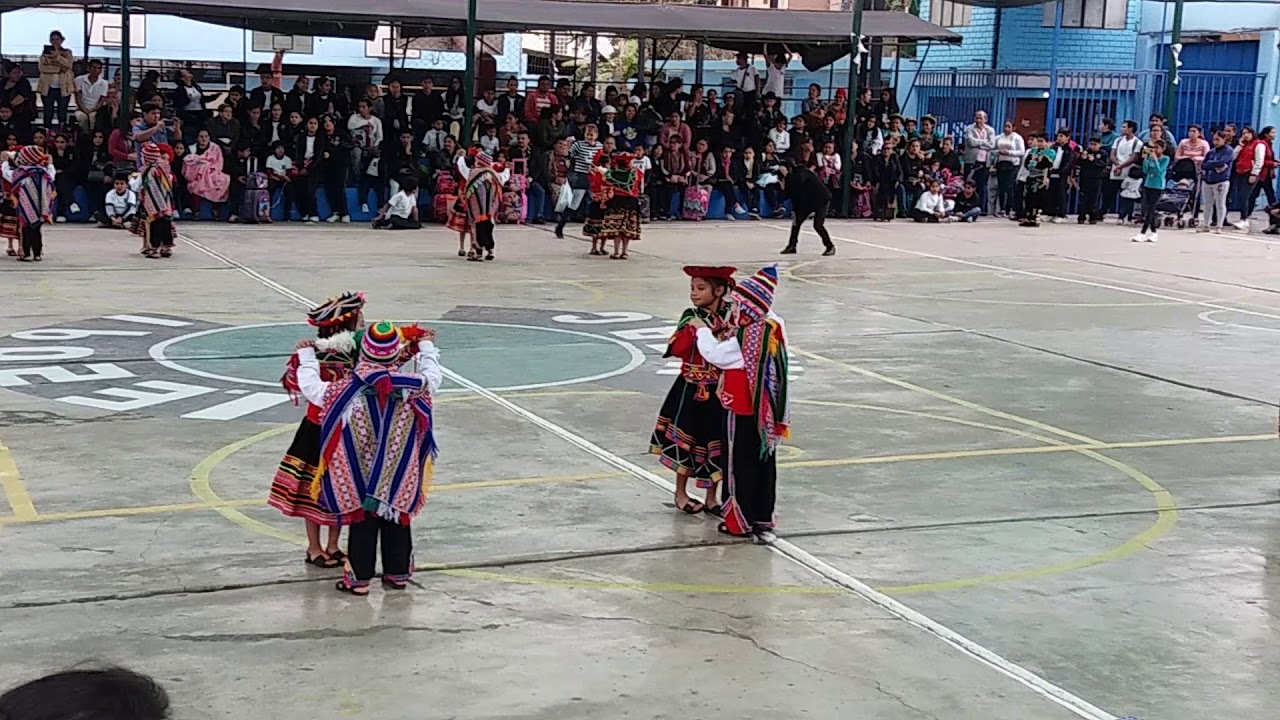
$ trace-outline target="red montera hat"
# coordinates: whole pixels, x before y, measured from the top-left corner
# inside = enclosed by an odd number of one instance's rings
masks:
[[[687,276],[694,278],[710,278],[726,280],[730,280],[738,268],[731,266],[685,266],[683,270]]]

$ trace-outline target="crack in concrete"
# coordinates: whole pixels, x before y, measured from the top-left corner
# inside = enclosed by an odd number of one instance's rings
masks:
[[[454,635],[489,631],[507,627],[505,623],[490,623],[476,627],[444,627],[405,625],[376,625],[366,628],[345,629],[331,628],[320,628],[305,630],[259,633],[195,634],[158,635],[156,636],[168,640],[203,643],[218,643],[225,642],[252,643],[274,641],[300,641],[356,638],[386,631],[392,631],[408,633],[421,632],[436,634]]]
[[[907,702],[900,696],[883,688],[881,682],[876,679],[875,686],[878,693],[892,699],[903,707],[913,712],[933,720],[940,720],[938,716],[930,712],[914,706]]]

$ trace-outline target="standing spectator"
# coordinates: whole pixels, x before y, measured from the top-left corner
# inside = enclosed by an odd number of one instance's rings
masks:
[[[1068,210],[1068,195],[1070,186],[1074,182],[1077,163],[1077,156],[1072,146],[1071,133],[1068,128],[1062,128],[1055,133],[1055,155],[1053,165],[1049,174],[1049,188],[1053,205],[1051,223],[1064,223]]]
[[[1148,144],[1155,140],[1162,140],[1165,144],[1167,151],[1165,157],[1169,157],[1172,153],[1172,149],[1176,148],[1177,144],[1175,137],[1168,127],[1167,122],[1163,115],[1156,113],[1150,114],[1148,129],[1140,135],[1140,139],[1146,144]]]
[[[757,90],[760,84],[760,80],[758,72],[754,66],[750,64],[748,54],[744,52],[738,52],[736,59],[736,66],[730,76],[742,104],[743,114],[750,114],[754,109]]]
[[[181,129],[185,140],[189,143],[205,125],[209,117],[209,112],[206,106],[207,99],[201,87],[195,82],[192,74],[186,69],[176,70],[174,79],[176,86],[172,92],[171,103],[182,123]]]
[[[388,93],[383,97],[384,109],[382,117],[387,146],[389,147],[398,142],[399,137],[402,132],[411,131],[409,116],[409,97],[403,93],[403,87],[400,80],[393,77],[388,84]],[[319,117],[319,114],[308,117]]]
[[[381,120],[373,115],[371,102],[366,98],[359,100],[357,113],[348,119],[347,128],[353,145],[351,169],[357,176],[357,197],[363,213],[369,214],[368,197],[370,178],[378,176],[377,167],[370,171],[370,167],[378,158],[384,138],[383,128]],[[380,207],[382,195],[380,190],[378,195]]]
[[[1101,203],[1103,184],[1108,176],[1109,162],[1109,151],[1104,148],[1100,137],[1095,136],[1089,139],[1088,147],[1081,152],[1079,159],[1079,204],[1078,223],[1096,224],[1104,215]]]
[[[786,69],[791,59],[788,49],[784,44],[783,51],[772,56],[768,56],[766,46],[766,63],[765,76],[762,87],[762,95],[773,93],[775,97],[781,99],[785,94],[785,83]]]
[[[1027,151],[1023,137],[1015,131],[1015,127],[1013,121],[1005,121],[1003,128],[1003,132],[996,140],[996,162],[999,210],[998,215],[1003,217],[1012,216],[1016,211],[1017,176]]]
[[[901,110],[897,102],[893,88],[885,87],[881,91],[879,100],[873,105],[873,111],[882,126],[886,124],[890,117],[901,114]]]
[[[325,193],[331,212],[326,221],[330,223],[338,222],[349,223],[350,219],[346,188],[346,182],[352,154],[350,141],[345,128],[331,115],[326,115],[322,121],[321,130],[324,141],[321,163]]]
[[[1125,120],[1121,127],[1121,136],[1115,139],[1110,150],[1111,172],[1104,199],[1103,215],[1113,207],[1121,188],[1122,183],[1129,173],[1129,168],[1141,161],[1142,141],[1136,137],[1137,123],[1131,120]],[[1127,219],[1126,214],[1122,212],[1117,224],[1123,225]]]
[[[76,77],[73,82],[76,106],[75,118],[82,133],[88,133],[91,128],[95,127],[97,113],[105,104],[110,85],[102,75],[102,61],[98,59],[93,59],[88,62],[87,73]]]
[[[1115,130],[1115,120],[1108,118],[1103,118],[1099,125],[1099,138],[1103,151],[1109,154],[1112,146],[1118,136]]]
[[[272,105],[283,100],[283,94],[277,86],[278,82],[275,72],[271,69],[267,69],[259,71],[259,87],[255,88],[249,93],[246,110],[255,107],[259,108],[264,115],[269,113]]]
[[[17,62],[9,64],[5,81],[0,88],[0,103],[11,108],[14,120],[29,125],[35,121],[35,94],[28,80],[24,77],[22,68]]]
[[[152,142],[158,145],[172,145],[173,140],[181,134],[183,123],[177,120],[168,123],[163,119],[161,107],[153,103],[147,103],[142,106],[142,112],[140,117],[132,123],[132,131],[131,138],[133,145],[136,149],[135,167],[142,168],[141,148],[145,143]]]
[[[981,206],[985,216],[989,207],[988,189],[989,181],[989,165],[991,153],[996,150],[996,134],[993,128],[987,125],[987,114],[983,111],[977,111],[974,117],[974,122],[965,128],[965,147],[966,177],[974,181],[981,199]]]
[[[1143,225],[1139,233],[1132,238],[1132,242],[1141,242],[1154,243],[1158,241],[1158,214],[1156,210],[1157,200],[1164,189],[1170,158],[1164,155],[1165,145],[1162,140],[1155,139],[1142,153],[1142,165],[1143,177],[1142,200]]]
[[[550,77],[544,75],[539,77],[536,90],[530,93],[524,103],[524,118],[527,123],[537,123],[543,119],[545,109],[556,106],[559,102],[557,96],[551,91],[552,86]]]
[[[523,117],[525,98],[519,94],[519,82],[515,76],[507,78],[505,92],[497,100],[497,112],[496,117],[499,122],[505,122],[505,118],[509,115],[514,115],[518,118]]]
[[[873,219],[877,221],[890,222],[895,214],[895,203],[903,176],[903,171],[899,158],[895,152],[892,143],[886,142],[882,146],[880,155],[869,158],[868,163],[869,179],[875,187],[873,210]]]
[[[1206,222],[1199,227],[1199,232],[1209,232],[1220,233],[1227,224],[1227,205],[1234,155],[1232,148],[1226,142],[1226,135],[1216,131],[1213,135],[1213,146],[1201,164],[1202,176],[1202,204],[1204,208]]]
[[[420,90],[414,94],[412,102],[412,122],[416,140],[420,142],[435,125],[437,119],[442,119],[444,115],[444,101],[442,95],[435,90],[433,79],[429,76],[425,76],[422,81]]]
[[[1236,175],[1244,181],[1240,196],[1243,202],[1241,209],[1241,220],[1234,225],[1239,229],[1249,230],[1248,220],[1254,209],[1260,194],[1265,193],[1269,207],[1277,202],[1273,183],[1273,179],[1277,163],[1271,143],[1275,138],[1275,128],[1267,125],[1255,137],[1247,127],[1242,132],[1239,155],[1236,162]]]
[[[64,37],[60,31],[54,30],[49,37],[50,44],[45,46],[38,60],[39,78],[37,92],[43,98],[44,114],[44,126],[48,129],[56,125],[61,129],[66,127],[68,103],[75,88],[75,79],[73,71],[73,56],[70,50],[63,47]]]

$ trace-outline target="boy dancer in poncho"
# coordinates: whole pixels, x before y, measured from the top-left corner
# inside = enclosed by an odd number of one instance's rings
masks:
[[[361,338],[359,359],[351,374],[338,382],[323,381],[312,340],[299,343],[298,384],[307,401],[322,406],[320,482],[313,489],[321,507],[335,517],[338,525],[351,525],[344,578],[336,584],[337,591],[367,596],[380,541],[382,546],[383,586],[389,589],[404,589],[414,570],[410,522],[424,507],[436,450],[433,432],[432,397],[443,380],[432,330],[414,336],[420,344],[410,373],[397,370],[404,359],[404,341],[398,328],[390,322],[380,322],[366,329]]]
[[[726,462],[726,411],[716,393],[721,375],[720,369],[706,361],[698,351],[697,333],[693,323],[697,321],[723,337],[733,332],[728,294],[733,285],[734,267],[711,267],[689,266],[683,269],[690,278],[690,297],[693,307],[685,310],[674,333],[669,340],[665,357],[677,357],[682,361],[680,375],[675,381],[662,406],[651,439],[650,453],[659,455],[662,464],[676,473],[675,506],[684,513],[696,514],[705,510],[713,514],[721,512],[718,490]],[[687,485],[690,478],[694,479],[698,487],[706,490],[706,503],[701,503],[688,497]]]
[[[7,256],[18,258],[21,237],[15,207],[13,203],[13,188],[11,182],[13,163],[16,153],[3,150],[0,154],[0,166],[4,169],[0,176],[0,233],[7,241]]]
[[[271,486],[268,504],[289,517],[304,519],[308,543],[306,565],[322,568],[340,567],[345,558],[338,545],[341,530],[332,514],[325,511],[314,497],[314,487],[319,481],[321,438],[320,424],[322,409],[320,405],[308,402],[305,415],[300,423],[289,448],[279,465]],[[311,347],[318,363],[320,379],[327,382],[341,381],[350,373],[356,362],[358,351],[356,334],[363,324],[364,294],[356,292],[348,292],[332,298],[308,312],[308,323],[318,329],[318,338]],[[298,378],[299,354],[294,353],[280,382],[296,403],[301,394]],[[329,526],[328,543],[322,548],[320,526]]]
[[[53,182],[54,174],[51,158],[38,146],[30,145],[17,150],[16,167],[11,168],[6,165],[4,170],[5,178],[12,184],[13,198],[21,244],[21,254],[16,258],[20,261],[42,261],[43,243],[42,230],[45,223],[52,222],[56,195]]]
[[[604,205],[603,217],[598,235],[599,253],[603,253],[605,241],[613,241],[612,259],[628,259],[627,250],[631,241],[639,239],[641,231],[638,199],[643,185],[643,172],[632,167],[633,154],[619,153],[612,157],[612,166],[601,173],[604,187],[608,189],[608,198]]]
[[[736,332],[723,341],[701,320],[690,321],[696,329],[698,349],[704,358],[724,371],[719,396],[729,411],[727,489],[729,494],[719,527],[721,533],[742,537],[754,535],[768,541],[774,526],[774,512],[776,497],[776,450],[779,443],[789,436],[789,414],[787,390],[787,349],[783,321],[771,311],[777,284],[777,267],[765,267],[754,276],[741,280],[732,291]]]
[[[173,219],[176,213],[173,198],[173,176],[171,170],[173,151],[168,145],[159,145],[153,142],[147,142],[142,147],[140,153],[142,165],[138,175],[129,184],[139,197],[139,210],[134,231],[142,237],[141,254],[149,258],[170,258],[173,254],[175,230]]]
[[[473,234],[473,249],[468,255],[468,260],[475,261],[494,260],[494,219],[498,212],[503,192],[501,180],[492,167],[492,159],[484,152],[472,147],[472,159],[474,164],[462,192],[462,199],[467,212],[468,222]]]

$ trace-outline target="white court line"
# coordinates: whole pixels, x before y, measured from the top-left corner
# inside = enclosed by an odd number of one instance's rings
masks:
[[[1087,720],[1116,720],[1117,716],[1101,709],[1079,697],[867,585],[784,539],[775,537],[769,544],[771,550],[909,624],[939,639],[964,654]],[[669,493],[674,493],[675,485],[670,481],[540,416],[448,369],[443,374],[454,382],[556,436],[611,466]],[[308,307],[314,304],[310,300],[239,263],[188,238],[182,237],[191,246],[256,280],[265,286]]]
[[[872,248],[995,271],[1127,293],[1176,303],[1203,307],[1218,310],[1274,319],[1280,319],[1280,314],[1268,313],[1228,306],[1210,302],[1191,300],[1153,292],[1086,280],[1058,276],[1036,271],[1024,270],[921,251],[901,248],[832,235],[831,239]],[[804,234],[818,238],[817,234],[810,230],[803,230]],[[789,227],[769,225],[777,229],[789,231]]]

